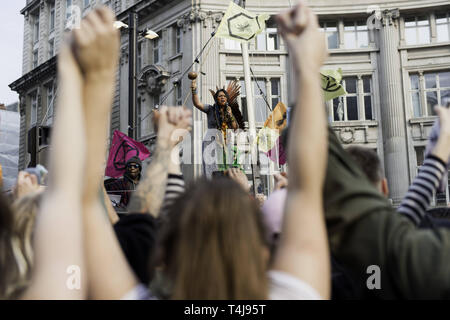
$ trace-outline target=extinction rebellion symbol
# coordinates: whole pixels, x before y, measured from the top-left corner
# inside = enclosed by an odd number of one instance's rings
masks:
[[[117,170],[124,170],[126,167],[126,159],[135,156],[139,156],[139,152],[138,148],[134,146],[129,144],[126,140],[123,140],[119,147],[117,149],[113,159],[114,167]],[[132,156],[128,154],[133,153]]]
[[[256,17],[254,18],[244,13],[239,13],[227,19],[229,34],[232,37],[248,41],[255,36],[255,32],[253,31],[251,26],[254,19],[256,22],[258,27],[257,30],[261,28],[258,20]],[[248,38],[244,36],[250,35]]]
[[[322,87],[323,90],[329,92],[334,92],[338,91],[341,87],[341,85],[336,82],[336,80],[331,77],[322,75],[324,82],[323,80],[323,84],[325,82],[326,83],[325,87]]]

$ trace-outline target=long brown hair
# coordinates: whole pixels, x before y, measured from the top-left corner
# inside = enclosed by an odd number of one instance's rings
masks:
[[[242,114],[239,109],[239,106],[236,100],[232,101],[227,90],[223,89],[218,89],[220,90],[217,90],[213,96],[214,96],[215,103],[218,105],[217,99],[220,92],[224,93],[227,99],[227,103],[230,107],[240,129],[244,129],[245,128],[244,121]],[[219,124],[218,126],[219,130],[221,127]]]
[[[156,261],[165,268],[164,273],[171,283],[171,299],[266,299],[268,295],[266,272],[267,264],[265,253],[267,246],[264,236],[264,228],[260,211],[257,205],[241,187],[230,179],[223,178],[212,181],[202,180],[187,188],[187,192],[176,201],[169,210],[160,235],[160,250]]]

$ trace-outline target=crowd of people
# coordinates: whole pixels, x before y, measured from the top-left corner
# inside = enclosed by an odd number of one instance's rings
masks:
[[[12,199],[0,196],[0,299],[297,299],[450,299],[450,236],[449,221],[426,213],[432,196],[439,186],[450,157],[450,109],[436,107],[440,123],[440,136],[399,208],[394,208],[387,197],[389,191],[376,154],[362,148],[344,149],[327,123],[319,72],[328,55],[316,15],[302,2],[295,8],[277,16],[278,29],[288,48],[296,77],[296,99],[284,137],[288,160],[288,172],[276,176],[276,190],[264,201],[259,201],[250,189],[248,179],[239,168],[228,168],[223,177],[212,179],[202,178],[185,185],[179,162],[179,131],[190,132],[193,112],[184,106],[162,107],[154,113],[157,141],[152,159],[144,171],[140,159],[128,160],[126,176],[109,185],[103,183],[106,145],[119,51],[119,32],[112,26],[115,18],[110,9],[98,8],[83,18],[80,28],[72,30],[62,45],[58,58],[59,101],[57,117],[54,126],[48,178],[44,189],[33,172],[21,172]],[[107,195],[107,191],[130,189],[134,191],[120,202],[129,213],[118,217]],[[206,113],[212,123],[217,114],[195,96],[193,105]],[[235,129],[241,124],[229,108],[218,117],[229,120],[229,127]],[[78,286],[68,284],[68,270],[80,270]],[[368,284],[374,265],[380,273],[377,286]],[[226,99],[226,91],[220,91],[215,99]]]

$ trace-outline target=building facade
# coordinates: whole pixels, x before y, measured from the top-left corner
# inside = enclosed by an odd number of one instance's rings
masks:
[[[423,161],[426,141],[435,117],[433,106],[450,98],[450,3],[442,0],[401,0],[380,2],[372,0],[314,0],[309,3],[319,16],[321,30],[325,33],[330,55],[323,69],[342,69],[348,95],[326,103],[331,125],[345,146],[355,144],[373,148],[379,154],[388,180],[393,202],[398,204]],[[239,44],[228,40],[211,38],[211,34],[218,26],[229,2],[214,0],[149,0],[145,1],[33,0],[21,11],[25,18],[23,64],[24,75],[10,86],[20,94],[21,130],[19,168],[47,161],[48,135],[57,106],[53,107],[56,92],[55,73],[55,57],[66,23],[71,17],[70,7],[78,7],[82,16],[99,3],[104,3],[114,10],[119,20],[128,23],[128,12],[132,9],[137,12],[139,30],[150,29],[158,33],[159,38],[153,40],[137,37],[137,118],[134,130],[137,138],[152,148],[155,138],[151,115],[155,106],[159,104],[192,106],[190,94],[190,81],[183,75],[209,41],[193,68],[199,74],[198,83],[200,97],[203,103],[212,103],[213,99],[208,90],[223,86],[235,79],[242,83],[241,108],[246,114],[246,101],[242,57]],[[279,100],[290,105],[294,94],[292,75],[288,53],[271,17],[265,31],[249,43],[250,63],[252,70],[252,84],[257,126],[261,126],[269,112],[268,103],[272,108]],[[118,130],[128,133],[128,31],[122,28],[121,54],[110,131]],[[194,125],[190,144],[184,149],[191,151],[182,168],[188,180],[201,174],[201,141],[206,128],[206,117],[194,108]],[[246,0],[246,8],[252,12],[274,15],[295,5],[295,0]],[[259,183],[267,194],[271,186],[270,172],[261,172]],[[448,187],[445,192],[436,196],[435,205],[446,205],[450,202]]]

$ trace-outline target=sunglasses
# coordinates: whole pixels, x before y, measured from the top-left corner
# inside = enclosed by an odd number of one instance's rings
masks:
[[[131,168],[139,169],[142,167],[140,165],[136,164],[132,165],[134,164],[131,164],[126,167]]]

